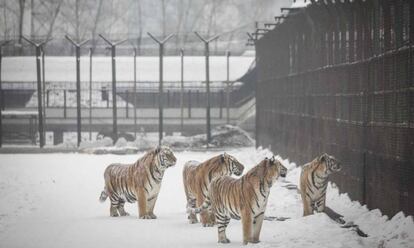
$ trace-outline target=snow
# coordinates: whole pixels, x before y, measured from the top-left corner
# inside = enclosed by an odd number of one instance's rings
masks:
[[[98,198],[103,187],[103,172],[108,163],[131,163],[144,154],[142,153],[122,156],[110,154],[102,155],[80,154],[0,154],[0,195],[2,199],[0,206],[0,247],[7,247],[155,247],[217,247],[217,228],[204,228],[199,224],[191,225],[187,223],[185,197],[182,184],[182,167],[185,162],[192,159],[202,161],[223,151],[184,152],[176,152],[177,165],[167,170],[164,177],[159,197],[155,208],[156,220],[141,220],[137,218],[137,204],[127,204],[126,209],[132,216],[115,218],[109,216],[109,202],[99,203]],[[338,194],[338,190],[331,184],[328,189],[327,205],[344,215],[344,219],[355,223],[370,236],[364,239],[349,229],[345,229],[324,214],[302,217],[302,209],[300,197],[296,190],[290,190],[282,186],[290,182],[297,184],[301,170],[287,160],[282,161],[289,170],[287,178],[279,181],[272,187],[266,216],[291,217],[285,221],[264,221],[261,237],[261,243],[248,247],[282,247],[286,248],[301,247],[354,247],[379,247],[412,248],[414,243],[414,225],[412,217],[405,217],[401,212],[389,220],[377,210],[370,211],[356,202],[352,202],[346,194]],[[273,155],[268,150],[249,147],[225,150],[238,158],[246,167],[246,171],[265,157]],[[241,221],[231,220],[228,230],[228,237],[233,242],[225,247],[240,247],[242,243]]]
[[[64,107],[64,90],[53,87],[58,83],[50,83],[48,89],[50,89],[49,96],[49,103],[48,107]],[[102,100],[102,94],[101,90],[92,90],[92,107],[108,107],[108,100]],[[66,107],[76,107],[77,105],[76,91],[69,91],[69,89],[66,93]],[[81,107],[85,108],[89,107],[89,90],[82,89],[81,94]],[[32,95],[28,102],[26,103],[26,107],[37,107],[38,103],[38,95],[36,90]],[[125,107],[127,103],[123,98],[117,95],[117,107]],[[109,106],[112,107],[112,92],[108,89]],[[133,104],[128,103],[129,108],[133,108]]]
[[[2,80],[5,82],[32,82],[36,81],[36,61],[35,57],[3,57]],[[59,57],[45,56],[45,78],[46,82],[76,82],[76,66],[75,57]],[[159,56],[149,57],[137,57],[137,81],[155,82],[159,82]],[[201,81],[205,81],[205,56],[188,56],[184,58],[184,80],[188,82]],[[92,81],[97,82],[112,82],[111,57],[93,57]],[[253,61],[254,57],[244,56],[232,56],[230,59],[230,81],[234,81],[243,76],[247,71]],[[227,56],[210,56],[210,81],[227,81]],[[178,56],[164,56],[164,81],[172,81],[179,82],[181,79],[181,58]],[[133,65],[133,57],[124,57],[120,56],[116,58],[116,77],[119,82],[126,81],[133,82],[134,78]],[[82,82],[89,82],[89,56],[81,56],[80,61]]]
[[[89,142],[87,133],[83,132],[82,135],[82,140],[80,144],[79,151],[91,154],[105,154],[109,153],[118,154],[130,154],[149,149],[154,146],[158,145],[158,133],[154,132],[147,133],[142,131],[137,134],[136,140],[128,141],[123,137],[121,137],[116,141],[114,146],[111,138],[107,137],[101,137],[94,133],[94,139]],[[209,145],[210,148],[247,147],[253,146],[255,142],[246,131],[236,126],[228,125],[214,127],[211,132],[211,141]],[[173,148],[181,149],[198,149],[205,148],[206,142],[206,135],[202,134],[190,136],[182,136],[181,133],[174,133],[171,135],[164,135],[162,143]],[[56,146],[60,148],[71,148],[76,149],[77,145],[77,138],[76,133],[69,133],[64,139],[63,143]],[[51,144],[54,137],[50,137],[46,143]],[[124,134],[133,137],[134,133],[126,133]],[[49,145],[46,147],[53,147],[53,145]]]
[[[291,6],[291,8],[302,8],[307,7],[310,3],[311,5],[311,1],[309,0],[296,0],[296,2],[293,2]]]
[[[2,111],[1,115],[4,116],[37,116],[38,114],[38,112],[36,111],[18,111],[8,110],[6,111]]]

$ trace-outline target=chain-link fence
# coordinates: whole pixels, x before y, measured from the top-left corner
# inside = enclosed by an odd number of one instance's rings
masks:
[[[299,163],[304,163],[324,152],[334,155],[344,162],[343,170],[332,178],[343,192],[347,192],[353,200],[358,200],[372,208],[380,208],[385,214],[392,215],[400,211],[414,215],[414,125],[413,121],[414,81],[413,69],[414,65],[414,2],[409,0],[384,0],[352,1],[346,0],[334,3],[322,1],[314,2],[306,8],[291,10],[285,19],[256,42],[257,60],[257,137],[258,145],[271,146],[272,150]]]

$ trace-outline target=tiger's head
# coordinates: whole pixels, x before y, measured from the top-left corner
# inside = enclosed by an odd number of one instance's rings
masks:
[[[318,158],[318,162],[321,164],[325,165],[325,174],[329,174],[328,175],[341,170],[341,163],[334,157],[325,153]]]
[[[158,146],[155,150],[157,164],[159,168],[164,169],[166,169],[170,167],[175,165],[177,160],[174,154],[171,149],[167,146]]]
[[[221,155],[221,160],[228,168],[231,174],[236,174],[234,175],[239,176],[243,173],[244,167],[244,165],[239,162],[236,158],[226,153],[225,153]]]
[[[267,183],[270,186],[272,186],[274,182],[278,179],[279,176],[284,177],[282,178],[286,177],[287,172],[287,168],[286,167],[282,165],[282,163],[273,156],[269,159],[267,158],[261,163],[263,167],[262,170],[262,175],[260,175]]]

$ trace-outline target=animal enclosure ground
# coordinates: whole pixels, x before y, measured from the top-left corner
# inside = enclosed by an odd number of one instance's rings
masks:
[[[126,209],[132,216],[114,218],[109,216],[109,202],[99,203],[98,198],[103,187],[103,171],[108,164],[114,162],[133,162],[143,154],[131,155],[44,154],[21,154],[0,155],[0,247],[151,247],[240,247],[242,243],[242,233],[240,221],[231,220],[228,230],[228,237],[233,242],[228,245],[217,245],[217,228],[203,228],[200,224],[188,225],[185,211],[186,205],[182,181],[182,166],[188,159],[204,160],[219,153],[217,152],[186,152],[176,152],[177,165],[167,170],[164,176],[160,193],[155,209],[157,220],[141,220],[137,218],[137,204],[127,204]],[[338,194],[338,190],[330,185],[328,189],[327,204],[336,211],[344,215],[345,221],[357,223],[370,237],[366,238],[359,237],[354,230],[342,228],[323,213],[303,218],[300,197],[296,190],[285,187],[288,181],[297,185],[300,170],[293,164],[285,160],[284,164],[289,169],[286,181],[279,180],[271,191],[266,216],[290,217],[286,221],[264,221],[260,243],[251,247],[282,247],[286,248],[301,247],[414,247],[414,225],[411,217],[405,217],[401,212],[389,220],[377,210],[369,211],[358,203],[350,201],[346,195]],[[238,158],[246,167],[246,171],[265,157],[271,155],[270,151],[251,148],[227,150],[228,153]]]

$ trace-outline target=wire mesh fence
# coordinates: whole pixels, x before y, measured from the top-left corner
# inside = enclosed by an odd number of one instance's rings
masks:
[[[372,208],[380,208],[385,214],[392,215],[400,211],[414,215],[414,126],[413,122],[414,80],[413,70],[414,62],[414,2],[407,0],[375,0],[361,1],[332,2],[317,1],[303,9],[290,11],[286,18],[256,42],[257,60],[257,140],[259,145],[270,146],[277,153],[303,164],[324,151],[334,155],[344,162],[343,170],[332,178],[343,192],[347,192],[353,200],[358,200]]]

